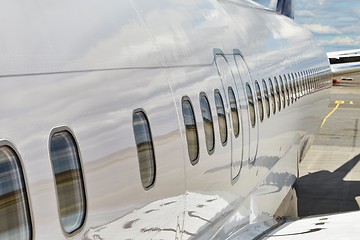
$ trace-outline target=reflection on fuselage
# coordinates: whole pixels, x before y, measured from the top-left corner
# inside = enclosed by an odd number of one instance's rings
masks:
[[[207,195],[196,193],[186,193],[188,201],[187,206],[188,209],[187,214],[190,219],[191,224],[191,228],[184,230],[180,224],[179,219],[168,218],[171,214],[172,209],[182,206],[184,198],[180,196],[164,199],[151,203],[135,211],[113,221],[111,223],[89,229],[84,235],[84,240],[111,239],[152,239],[155,237],[158,239],[173,239],[176,235],[180,240],[181,236],[186,239],[190,237],[195,237],[197,232],[207,223],[215,222],[218,219],[223,217],[222,213],[231,211],[231,205],[227,200],[223,199],[218,195]],[[116,237],[118,232],[121,232],[121,238]],[[175,226],[174,228],[170,226]]]
[[[270,219],[289,189],[296,173],[296,161],[304,143],[316,130],[316,126],[326,106],[325,94],[326,82],[322,80],[318,89],[280,112],[275,111],[286,97],[276,81],[276,93],[272,82],[275,76],[297,73],[314,67],[318,76],[328,73],[327,58],[314,42],[311,35],[289,19],[255,5],[250,1],[169,0],[149,1],[144,0],[128,1],[109,0],[108,5],[97,1],[62,1],[53,6],[42,1],[32,5],[13,0],[4,2],[0,9],[2,37],[0,41],[1,85],[3,100],[0,107],[1,138],[12,140],[22,158],[28,186],[36,240],[59,238],[84,239],[225,239],[244,226]],[[6,214],[25,212],[26,217],[9,217],[11,228],[7,233],[1,225],[1,233],[28,239],[31,233],[26,207],[27,194],[19,192],[24,186],[0,197],[9,207],[13,197],[18,199]],[[255,94],[253,82],[270,78],[269,115],[262,123],[259,119],[261,108]],[[56,142],[60,136],[50,130],[65,125],[78,149],[48,145],[52,138]],[[303,88],[304,82],[295,77],[297,86]],[[77,166],[71,164],[75,158],[81,160]],[[223,53],[215,56],[215,49]],[[251,92],[246,93],[246,82]],[[260,84],[260,95],[265,91]],[[251,129],[251,121],[257,124]]]

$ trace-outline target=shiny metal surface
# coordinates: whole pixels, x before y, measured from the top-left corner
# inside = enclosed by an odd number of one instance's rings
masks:
[[[270,221],[273,215],[295,180],[297,172],[297,162],[304,148],[318,128],[327,106],[328,78],[316,92],[305,96],[260,123],[257,115],[255,128],[251,127],[245,90],[247,82],[255,93],[254,81],[313,68],[323,68],[316,73],[326,75],[330,70],[325,53],[317,44],[310,33],[298,26],[289,18],[263,9],[249,1],[186,0],[150,1],[139,0],[119,1],[73,1],[25,3],[19,0],[5,0],[0,9],[2,37],[0,41],[0,86],[2,93],[0,127],[0,138],[11,141],[22,158],[31,206],[35,240],[65,238],[57,209],[57,200],[49,155],[48,143],[51,130],[60,126],[67,126],[75,136],[82,159],[87,207],[87,213],[83,228],[71,239],[224,239],[236,233],[242,228]],[[132,122],[133,110],[144,109],[151,128],[156,166],[155,182],[151,189],[145,190],[142,183]],[[185,95],[190,99],[194,109],[199,141],[199,156],[196,165],[190,163],[181,101]],[[214,153],[208,155],[199,98],[201,91],[207,95],[212,114],[215,138]],[[214,95],[215,88],[219,90],[224,100],[229,140],[225,146],[221,145]],[[232,132],[227,86],[233,87],[236,96],[241,124],[238,139]],[[216,69],[214,49],[221,49],[226,75],[225,79]]]
[[[353,227],[360,225],[360,215],[359,211],[354,211],[356,212],[351,212],[335,214],[329,214],[310,217],[306,218],[296,221],[292,221],[288,222],[279,228],[270,233],[262,239],[267,240],[269,239],[274,240],[283,239],[285,238],[291,240],[323,239],[330,240],[344,239],[353,240],[358,239],[359,232],[357,227]],[[350,222],[352,224],[347,224]]]

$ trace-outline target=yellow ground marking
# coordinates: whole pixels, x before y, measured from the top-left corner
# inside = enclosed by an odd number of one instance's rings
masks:
[[[333,110],[324,118],[322,122],[321,127],[322,128],[325,123],[330,116],[337,110],[340,104],[344,104],[345,102],[346,101],[337,100],[336,99],[335,104],[337,104]]]
[[[353,101],[349,101],[351,102],[348,104],[353,105]]]

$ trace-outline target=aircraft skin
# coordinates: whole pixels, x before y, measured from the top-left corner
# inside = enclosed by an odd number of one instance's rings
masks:
[[[299,162],[306,152],[327,111],[331,72],[326,54],[309,32],[296,24],[291,19],[246,0],[228,1],[202,0],[180,1],[146,1],[140,0],[118,1],[39,1],[28,3],[17,0],[2,1],[0,28],[2,32],[0,42],[0,88],[2,92],[0,130],[1,145],[10,147],[19,159],[25,184],[30,223],[28,236],[20,239],[75,239],[94,240],[103,239],[223,239],[252,238],[267,228],[275,224],[274,215],[295,181]],[[77,146],[83,182],[85,214],[78,228],[69,232],[62,226],[60,205],[50,152],[52,137],[64,131],[72,135]],[[144,188],[140,171],[133,121],[137,112],[145,113],[150,127],[155,160],[155,177],[150,186]],[[196,163],[189,160],[188,140],[183,114],[184,98],[191,102],[195,116],[199,150]],[[206,96],[210,105],[214,133],[214,149],[207,151],[200,96]],[[269,77],[275,88],[274,76],[278,81],[285,76],[290,85],[275,94],[275,104],[270,96],[270,117],[267,116],[263,78],[270,92]],[[214,96],[215,89],[221,94],[225,109],[227,141],[222,145]],[[235,137],[232,111],[229,100],[229,86],[234,91],[240,124],[239,135]],[[247,82],[252,90],[256,124],[252,126],[247,88]],[[264,120],[259,117],[260,98],[263,104]],[[256,80],[260,84],[261,94],[259,100],[256,95]],[[0,232],[0,239],[12,239],[7,232]],[[288,89],[297,89],[292,94]]]
[[[335,76],[339,76],[345,74],[356,74],[360,72],[360,49],[355,49],[353,50],[340,51],[332,52],[328,52],[327,55],[329,59],[331,64],[331,69],[334,77]]]

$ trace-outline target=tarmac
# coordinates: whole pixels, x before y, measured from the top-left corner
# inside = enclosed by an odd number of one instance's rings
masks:
[[[339,77],[340,83],[332,87],[330,97],[330,103],[328,109],[329,113],[333,112],[326,120],[320,129],[314,141],[307,154],[300,164],[299,177],[295,185],[298,199],[298,213],[300,217],[323,214],[327,214],[359,210],[360,202],[360,128],[360,74],[352,76],[353,81],[343,80]]]

